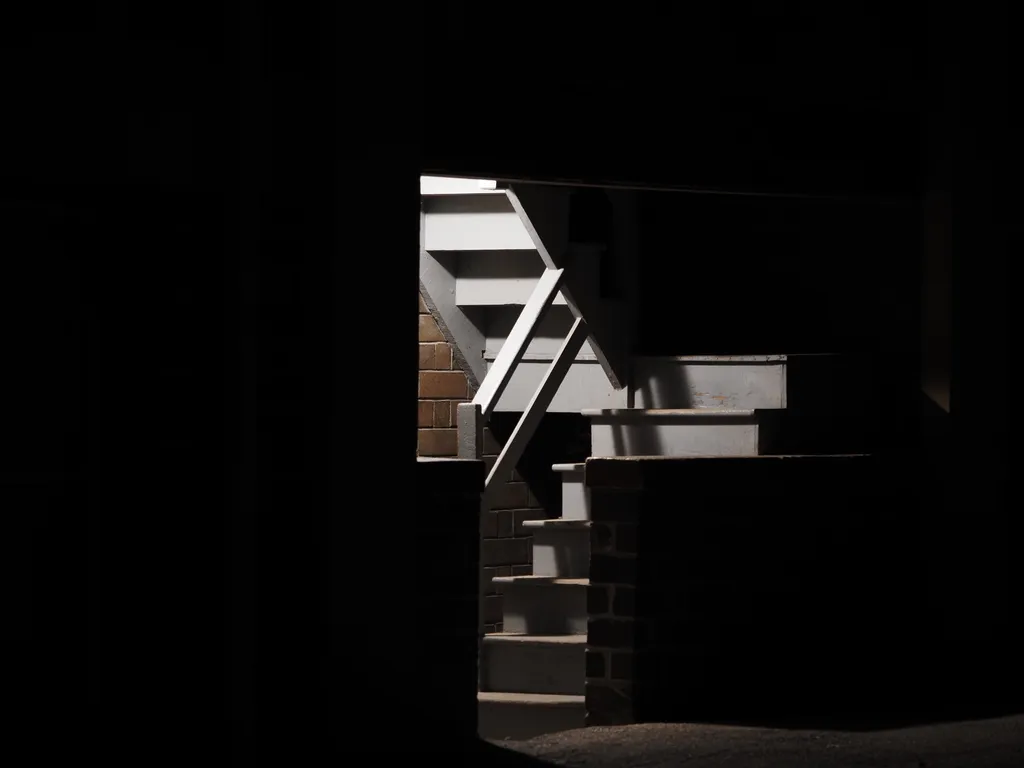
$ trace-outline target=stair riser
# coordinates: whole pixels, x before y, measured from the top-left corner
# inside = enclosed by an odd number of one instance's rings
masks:
[[[586,706],[582,703],[572,706],[513,703],[507,702],[487,702],[481,701],[478,706],[478,734],[482,739],[502,740],[506,739],[519,740],[532,738],[540,735],[585,727]]]
[[[485,641],[482,646],[481,661],[481,690],[503,692],[580,695],[584,694],[585,668],[585,646],[581,644],[552,643],[547,645],[519,642],[489,642]]]
[[[650,409],[695,408],[780,409],[787,406],[786,360],[776,357],[748,358],[694,358],[685,360],[670,358],[634,358],[634,401],[632,407]]]
[[[592,425],[592,440],[591,455],[595,457],[638,456],[759,456],[759,430],[756,422],[734,420],[677,422],[647,418],[633,421],[595,421]]]
[[[533,574],[539,576],[549,576],[563,578],[589,578],[590,544],[590,532],[588,528],[576,529],[563,529],[533,528]]]
[[[524,224],[504,194],[494,195],[462,195],[447,197],[427,198],[423,200],[422,235],[423,247],[428,251],[535,250],[536,246]]]
[[[568,519],[590,520],[589,495],[584,483],[584,472],[562,472],[562,504],[561,517]]]
[[[587,634],[586,586],[582,584],[505,584],[503,591],[503,628],[504,632],[553,635],[564,634]]]

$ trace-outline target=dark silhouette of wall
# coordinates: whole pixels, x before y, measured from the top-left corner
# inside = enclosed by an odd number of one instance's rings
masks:
[[[22,388],[5,444],[26,447],[3,480],[17,554],[31,557],[31,615],[11,625],[31,628],[13,700],[30,703],[8,727],[43,760],[47,751],[102,754],[108,764],[138,765],[152,755],[216,759],[217,743],[233,735],[238,757],[344,753],[378,728],[410,674],[433,663],[405,634],[384,632],[409,574],[378,568],[368,580],[335,555],[385,540],[394,560],[411,563],[420,551],[416,524],[414,315],[383,310],[376,319],[382,338],[407,340],[408,357],[394,356],[380,372],[381,402],[341,418],[350,372],[329,353],[346,344],[350,297],[380,279],[379,263],[364,254],[410,252],[407,272],[393,274],[396,309],[415,288],[417,174],[422,170],[730,187],[917,195],[920,138],[917,33],[931,18],[857,19],[838,13],[813,37],[794,18],[695,19],[655,25],[635,14],[637,56],[615,44],[632,35],[619,14],[580,35],[526,14],[521,22],[550,36],[536,45],[538,67],[518,69],[522,87],[451,89],[449,100],[390,61],[362,80],[368,61],[340,62],[352,23],[245,3],[226,28],[138,5],[130,12],[83,5],[65,14],[22,3],[4,25],[10,121],[2,200],[52,206],[70,226],[46,222],[74,270],[67,293],[35,258],[59,247],[5,229],[5,279],[16,332],[52,340],[50,332],[24,320],[43,308],[67,327],[69,371],[48,367],[34,344],[9,345],[9,371],[41,386]],[[992,418],[992,393],[1006,393],[1004,214],[999,188],[1006,64],[997,56],[1006,28],[988,19],[960,63],[953,150],[943,161],[951,199],[953,267],[950,454],[932,470],[928,567],[947,658],[963,659],[961,679],[1000,680],[998,664],[1010,658],[1019,595],[1008,585],[1017,540],[1008,531],[1004,418]],[[448,40],[431,51],[464,67],[466,50],[523,40],[522,30],[466,15],[430,30],[382,5],[375,23],[414,62],[423,40]],[[47,480],[56,451],[37,451],[36,413],[53,412],[55,396],[66,404],[66,462]],[[977,21],[958,13],[955,40],[938,39],[930,60],[947,64]],[[493,120],[479,132],[480,114],[502,114],[515,93],[529,93],[532,119]],[[388,483],[371,485],[389,514],[350,513],[371,471]],[[354,461],[339,450],[350,431],[366,435],[365,455]],[[404,723],[410,748],[439,746],[411,718]],[[77,381],[78,400],[52,386],[52,377]],[[806,66],[809,49],[828,54],[829,66]],[[435,31],[459,29],[461,41]],[[468,683],[454,696],[474,697]]]
[[[922,492],[920,467],[911,462],[892,464],[870,457],[764,457],[745,459],[590,460],[586,466],[594,518],[587,690],[589,723],[699,721],[873,727],[923,719],[975,717],[1007,712],[1019,704],[1021,665],[1011,649],[1017,637],[1008,625],[981,627],[972,642],[948,627],[933,559],[938,550],[927,547],[927,533],[935,524],[934,487]]]

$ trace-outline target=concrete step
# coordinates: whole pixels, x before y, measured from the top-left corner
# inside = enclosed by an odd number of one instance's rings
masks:
[[[587,635],[587,623],[586,596],[589,578],[554,578],[547,576],[512,576],[508,577],[495,577],[492,581],[503,595],[503,627],[506,632],[522,634],[553,635],[575,634]]]
[[[479,718],[478,733],[481,738],[493,740],[522,740],[545,734],[585,727],[585,697],[581,695],[564,695],[490,692],[480,692],[478,696],[478,712]]]
[[[590,544],[590,521],[586,520],[558,518],[559,519],[531,520],[523,521],[522,527],[532,534],[532,553],[533,575],[566,578],[589,578]]]
[[[424,249],[428,251],[456,251],[463,252],[536,250],[536,245],[522,220],[503,190],[496,194],[482,194],[478,191],[464,194],[452,194],[421,197],[422,218],[421,234]]]
[[[635,409],[583,410],[583,414],[591,419],[592,443],[590,454],[594,457],[639,456],[755,456],[760,454],[759,418],[756,409],[706,409]]]
[[[565,635],[543,636],[503,632],[484,635],[481,646],[480,669],[480,687],[482,691],[580,695],[584,694],[586,635]]]
[[[565,519],[590,520],[589,505],[589,496],[584,484],[584,473],[585,463],[569,463],[567,464],[556,464],[552,466],[552,470],[562,475],[562,502],[561,517]]]
[[[702,408],[783,409],[787,407],[787,357],[783,355],[763,355],[759,356],[695,356],[673,357],[633,357],[633,407],[647,409]]]

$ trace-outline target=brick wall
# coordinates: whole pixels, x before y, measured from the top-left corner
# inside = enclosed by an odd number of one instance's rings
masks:
[[[588,725],[713,720],[760,724],[817,717],[857,717],[884,708],[893,715],[913,710],[929,696],[919,657],[934,633],[921,609],[922,581],[915,546],[917,506],[892,477],[878,473],[877,464],[859,457],[762,457],[700,459],[588,460],[586,472],[593,526],[587,660],[586,700]]]
[[[493,496],[489,508],[481,512],[481,587],[484,594],[482,607],[484,632],[502,631],[502,598],[491,583],[493,576],[527,575],[531,573],[532,538],[521,527],[522,520],[543,519],[549,515],[519,471],[515,468]],[[418,455],[422,457],[455,457],[457,453],[456,405],[472,398],[473,394],[469,381],[453,355],[452,348],[441,327],[420,295],[419,300],[419,376]],[[489,428],[484,431],[484,461],[488,473],[503,446]]]
[[[636,560],[640,497],[638,491],[600,488],[589,491],[592,516],[590,582],[587,595],[588,625],[588,644],[586,652],[586,725],[618,725],[636,722],[633,704],[635,630]]]

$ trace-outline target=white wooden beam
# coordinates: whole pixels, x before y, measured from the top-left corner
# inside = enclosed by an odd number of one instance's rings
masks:
[[[540,421],[554,397],[588,334],[586,323],[582,318],[577,318],[561,348],[556,355],[533,397],[527,406],[513,432],[503,448],[486,480],[484,495],[485,500],[495,478],[499,477],[503,478],[508,477],[522,455],[527,443],[533,435]]]
[[[551,186],[524,184],[507,190],[509,201],[523,222],[525,229],[545,264],[550,268],[562,268],[569,266],[568,235],[569,200],[568,191]],[[617,389],[624,388],[627,381],[628,360],[624,350],[628,345],[628,339],[611,339],[613,335],[621,331],[620,322],[609,323],[602,317],[601,302],[596,292],[597,286],[586,273],[596,274],[595,270],[574,268],[560,294],[576,318],[588,317],[592,333],[589,343],[613,387]],[[627,346],[610,355],[606,343],[609,339]]]
[[[564,269],[546,269],[538,280],[533,292],[523,309],[493,364],[489,368],[473,400],[478,405],[485,420],[489,417],[527,348],[543,317],[560,287],[564,277]]]

